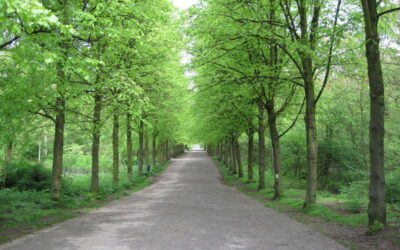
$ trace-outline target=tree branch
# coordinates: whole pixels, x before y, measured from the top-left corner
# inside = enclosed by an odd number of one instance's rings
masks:
[[[386,14],[397,11],[400,11],[400,7],[395,8],[391,9],[390,9],[377,14],[378,18]]]
[[[20,36],[15,36],[15,37],[8,41],[3,43],[4,44],[0,44],[0,50],[6,47],[16,41],[22,37]]]
[[[285,101],[281,107],[281,109],[280,107],[276,113],[276,116],[278,116],[287,108],[291,101],[294,96],[295,92],[296,94],[297,85],[295,84],[293,84],[292,88],[290,93],[285,100]]]
[[[295,119],[289,127],[289,128],[284,131],[284,132],[279,135],[279,139],[280,138],[283,136],[293,128],[297,121],[299,117],[302,112],[305,102],[305,98],[304,97],[303,102],[297,115]]]
[[[329,77],[331,67],[332,59],[333,48],[334,46],[336,35],[336,31],[338,19],[340,11],[341,4],[341,0],[338,0],[335,17],[333,30],[332,34],[331,41],[329,49],[328,58],[328,62],[326,67],[326,71],[324,79],[323,84],[319,92],[315,101],[315,104],[317,104],[327,84]]]
[[[56,123],[55,117],[54,119],[51,115],[35,111],[30,110],[29,112],[33,114],[39,115],[43,117],[47,118],[51,120],[55,123]]]

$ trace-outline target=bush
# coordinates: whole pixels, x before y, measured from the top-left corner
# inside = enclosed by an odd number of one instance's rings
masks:
[[[397,170],[390,172],[389,171],[386,178],[386,182],[387,202],[392,203],[400,202],[400,181],[399,183],[400,177],[400,169],[397,169]]]
[[[368,200],[368,180],[357,180],[359,181],[354,181],[348,185],[347,186],[343,186],[340,191],[343,197],[349,200],[353,200],[366,201]]]
[[[383,230],[384,228],[384,224],[380,222],[377,220],[375,220],[373,224],[369,225],[367,232],[367,235],[373,235]]]
[[[35,190],[40,191],[50,189],[51,185],[51,170],[46,168],[40,164],[36,163],[32,163],[24,161],[19,161],[21,162],[6,163],[4,170],[5,174],[5,181],[4,183],[6,188],[15,188],[21,191],[26,190]]]
[[[356,199],[353,199],[346,202],[346,210],[350,213],[354,214],[361,213],[362,209],[362,203],[361,201]]]
[[[91,172],[91,162],[92,160],[91,155],[80,154],[78,153],[74,154],[70,153],[65,153],[64,156],[64,172],[67,174],[90,174]],[[100,172],[111,172],[112,170],[112,159],[109,157],[100,157],[99,168]]]

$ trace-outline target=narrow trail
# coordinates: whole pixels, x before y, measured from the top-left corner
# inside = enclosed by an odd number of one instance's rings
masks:
[[[50,249],[141,249],[156,250],[205,249],[209,250],[228,249],[250,249],[254,250],[263,249],[317,249],[345,249],[344,247],[306,226],[255,201],[236,190],[221,183],[217,168],[205,152],[193,151],[185,154],[179,158],[173,160],[171,166],[166,170],[157,183],[141,191],[86,214],[0,246],[0,250],[7,249],[45,250]]]

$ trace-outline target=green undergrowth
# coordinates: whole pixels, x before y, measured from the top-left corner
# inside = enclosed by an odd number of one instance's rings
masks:
[[[168,164],[164,162],[161,166],[154,168],[143,176],[134,176],[133,180],[128,179],[125,172],[120,172],[120,180],[118,185],[112,185],[112,174],[106,173],[100,174],[99,194],[93,194],[89,192],[90,180],[90,175],[84,174],[71,174],[63,177],[63,192],[60,201],[55,202],[50,199],[49,189],[45,189],[40,191],[34,190],[19,190],[15,188],[6,188],[0,190],[0,243],[3,243],[25,234],[55,223],[60,222],[96,208],[104,205],[113,200],[118,199],[140,190],[148,186],[153,182],[153,178],[148,178],[145,176],[156,176],[166,169]]]
[[[300,180],[288,177],[284,177],[283,181],[284,193],[280,199],[272,200],[274,194],[272,173],[267,170],[266,177],[266,189],[258,191],[258,175],[255,166],[254,177],[255,182],[247,182],[247,173],[245,169],[244,178],[237,177],[230,174],[227,168],[219,165],[220,172],[227,184],[236,186],[239,190],[256,199],[265,205],[282,212],[291,211],[290,215],[296,217],[300,217],[296,215],[304,214],[322,219],[328,222],[335,222],[346,226],[367,228],[368,221],[367,212],[367,204],[368,200],[366,195],[355,194],[356,191],[352,192],[350,188],[344,188],[342,193],[333,193],[323,190],[319,190],[317,194],[317,204],[303,210],[303,204],[305,196],[305,180]],[[400,203],[388,203],[388,225],[396,227],[400,226]]]

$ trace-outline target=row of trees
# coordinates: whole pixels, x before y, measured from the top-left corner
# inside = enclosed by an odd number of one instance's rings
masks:
[[[253,154],[254,132],[258,134],[258,141],[259,189],[265,189],[266,150],[265,139],[265,128],[268,127],[274,183],[274,199],[282,196],[281,139],[293,128],[298,127],[297,122],[304,115],[304,125],[306,153],[306,172],[307,184],[304,208],[316,203],[319,159],[317,130],[320,126],[317,122],[317,106],[328,105],[330,100],[323,97],[324,90],[333,93],[335,88],[333,80],[343,82],[352,75],[364,76],[368,75],[370,90],[370,113],[368,166],[369,172],[369,223],[380,222],[386,224],[386,206],[384,168],[384,132],[385,108],[384,81],[380,57],[380,43],[379,28],[386,28],[386,52],[398,53],[390,39],[399,35],[394,29],[390,30],[388,24],[398,23],[398,17],[389,15],[400,8],[390,1],[361,0],[361,4],[355,1],[292,1],[288,0],[248,1],[207,0],[202,2],[198,8],[192,10],[188,32],[191,39],[191,52],[194,56],[193,67],[196,72],[195,102],[200,111],[197,117],[197,136],[205,140],[209,151],[217,155],[230,168],[232,173],[243,177],[238,139],[245,131],[248,139],[248,180],[253,181]],[[365,44],[367,60],[360,60],[361,44]],[[331,129],[336,125],[327,123]],[[328,154],[335,155],[332,149]]]
[[[180,63],[180,52],[182,45],[182,38],[179,32],[180,22],[170,1],[135,0],[119,1],[67,1],[63,0],[43,1],[6,0],[0,2],[0,27],[2,31],[0,38],[0,135],[2,144],[6,146],[6,160],[10,162],[16,145],[22,148],[33,139],[41,145],[44,137],[46,142],[45,146],[47,155],[47,140],[53,141],[52,158],[52,179],[51,196],[55,201],[61,198],[65,141],[74,142],[81,140],[90,140],[91,170],[91,192],[96,193],[99,189],[99,167],[100,155],[106,145],[101,143],[101,138],[112,133],[113,183],[118,185],[121,148],[120,137],[125,136],[124,162],[127,167],[127,176],[133,177],[134,146],[133,141],[137,136],[138,160],[138,176],[143,174],[145,165],[154,165],[169,158],[173,152],[183,151],[179,145],[182,140],[181,130],[183,106],[187,93],[183,69]],[[125,131],[120,131],[120,123],[124,123]],[[39,147],[39,161],[44,148]],[[52,128],[55,136],[48,136]]]

